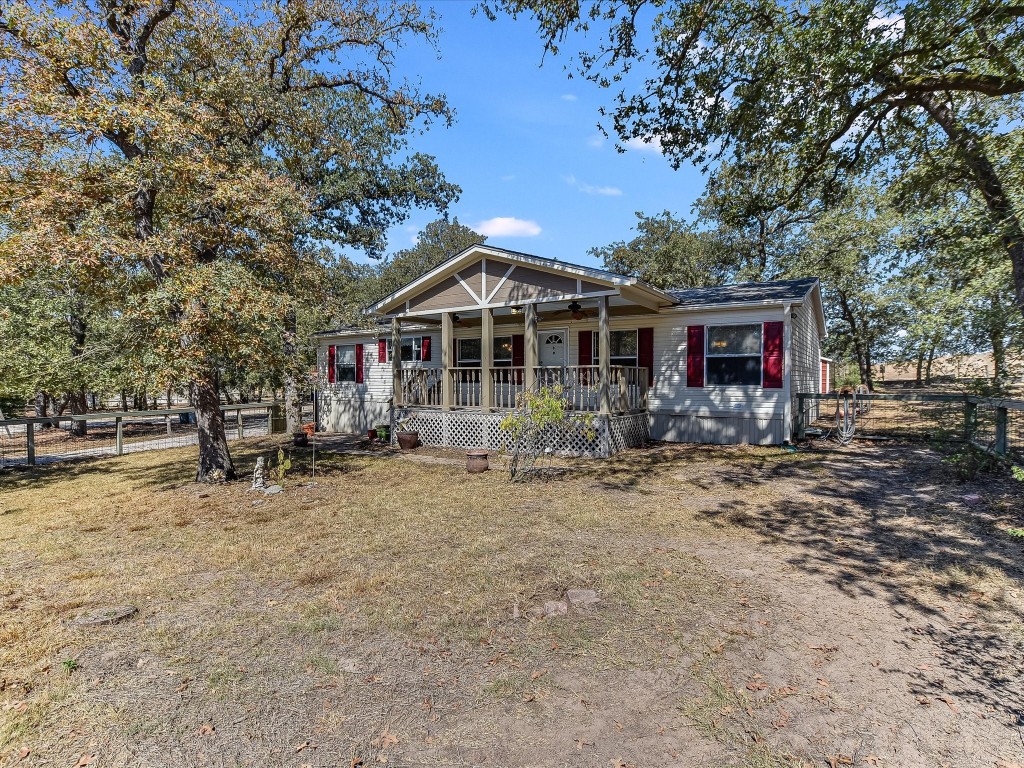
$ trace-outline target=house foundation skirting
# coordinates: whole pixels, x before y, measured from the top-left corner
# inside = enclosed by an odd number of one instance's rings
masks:
[[[483,448],[494,451],[511,449],[511,435],[500,427],[505,412],[445,411],[410,408],[398,408],[394,412],[392,433],[394,441],[397,424],[401,421],[405,429],[418,432],[420,443],[430,446],[466,448]],[[610,416],[595,414],[588,435],[576,429],[566,433],[556,442],[559,446],[557,453],[561,455],[605,458],[627,448],[643,446],[650,438],[649,418],[646,412]]]

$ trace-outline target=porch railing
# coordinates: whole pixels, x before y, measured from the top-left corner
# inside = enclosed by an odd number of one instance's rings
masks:
[[[526,367],[494,367],[488,370],[478,367],[431,368],[403,368],[401,376],[403,405],[424,407],[481,408],[483,399],[482,394],[485,385],[491,389],[490,407],[497,409],[515,409],[519,396],[526,390]],[[600,366],[591,366],[534,367],[536,387],[561,385],[569,410],[598,413],[601,409],[600,394]],[[648,398],[648,371],[647,367],[611,366],[609,385],[610,408],[614,412],[646,410]],[[450,378],[451,404],[443,403],[442,379],[446,374]]]
[[[401,373],[401,380],[402,402],[410,406],[442,407],[442,370],[437,368],[402,368]]]
[[[453,401],[452,406],[458,408],[479,408],[481,404],[481,385],[483,377],[483,369],[479,367],[455,367],[447,369],[448,374],[451,378],[451,386]]]

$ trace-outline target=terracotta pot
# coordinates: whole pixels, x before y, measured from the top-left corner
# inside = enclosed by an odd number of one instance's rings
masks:
[[[293,443],[295,447],[300,447],[308,445],[309,437],[307,433],[303,432],[293,433]]]
[[[315,432],[315,424],[311,422],[312,423],[307,423],[302,425],[302,429],[305,434],[312,437]]]
[[[404,450],[411,450],[417,447],[419,443],[418,431],[397,431],[397,438],[400,448]]]
[[[377,439],[378,434],[376,429],[369,429],[367,433],[368,439],[373,440]]]
[[[468,473],[481,473],[489,469],[489,454],[487,450],[479,449],[475,449],[466,452],[466,468]]]

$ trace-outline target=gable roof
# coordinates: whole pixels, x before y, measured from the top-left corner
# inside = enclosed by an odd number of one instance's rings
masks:
[[[454,255],[406,285],[366,308],[368,313],[388,313],[406,299],[452,275],[475,258],[492,256],[498,259],[561,274],[606,284],[617,287],[626,287],[641,292],[660,305],[668,306],[675,302],[671,294],[648,284],[637,278],[599,269],[543,257],[484,244],[471,246]]]
[[[800,278],[796,279],[764,282],[748,282],[702,288],[684,289],[668,289],[667,292],[675,298],[676,305],[682,307],[692,307],[712,305],[802,301],[818,282],[817,278]]]

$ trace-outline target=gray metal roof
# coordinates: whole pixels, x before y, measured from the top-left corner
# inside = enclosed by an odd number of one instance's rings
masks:
[[[797,301],[802,300],[817,282],[818,278],[801,278],[797,279],[762,282],[747,282],[713,287],[686,289],[667,289],[666,292],[675,298],[677,307],[695,307],[713,305]]]

